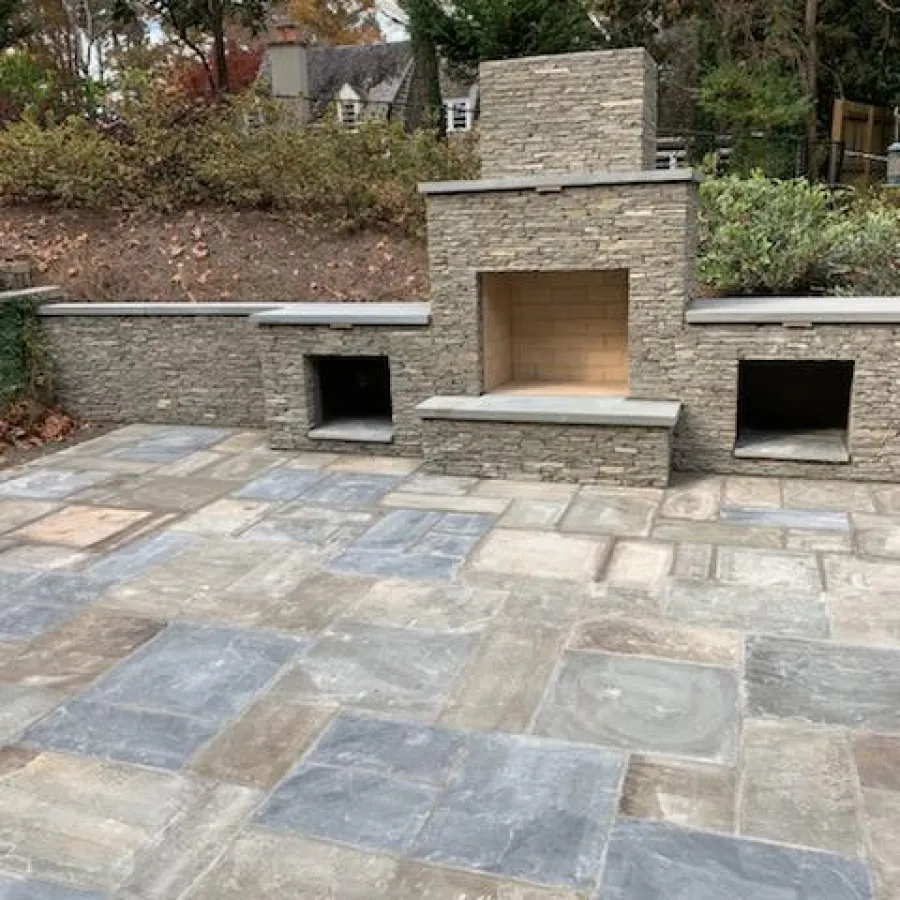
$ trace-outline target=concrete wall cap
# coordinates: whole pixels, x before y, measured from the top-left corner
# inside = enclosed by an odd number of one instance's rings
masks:
[[[416,407],[417,411],[422,419],[451,419],[456,420],[562,424],[567,425],[600,425],[643,427],[674,428],[678,421],[681,405],[678,401],[632,399],[621,397],[522,395],[489,394],[480,396],[435,396]]]
[[[730,324],[845,324],[852,325],[900,323],[900,297],[741,297],[695,300],[686,311],[686,323],[697,325]]]
[[[244,317],[266,310],[277,309],[285,304],[259,302],[253,303],[174,303],[152,302],[116,303],[86,303],[56,303],[41,307],[40,312],[41,316],[113,316],[126,317],[149,316],[221,316]]]
[[[57,299],[62,296],[62,289],[54,286],[40,286],[36,287],[12,289],[0,292],[0,302],[27,300],[39,302],[44,302]]]
[[[431,307],[429,303],[393,302],[349,303],[300,303],[253,315],[251,320],[262,326],[275,325],[392,326],[425,326],[431,323]]]
[[[420,183],[419,193],[431,195],[501,192],[534,190],[535,191],[551,191],[555,189],[586,187],[604,187],[626,185],[648,185],[692,183],[701,183],[703,175],[691,169],[668,169],[656,170],[645,170],[571,173],[548,174],[476,180]]]

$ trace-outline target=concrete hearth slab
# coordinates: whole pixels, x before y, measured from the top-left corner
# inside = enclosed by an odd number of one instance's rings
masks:
[[[669,491],[422,475],[414,458],[262,452],[258,434],[220,429],[141,426],[114,431],[66,456],[43,458],[1,479],[0,524],[0,755],[0,895],[25,900],[237,900],[252,896],[303,900],[663,900],[671,895],[759,900],[870,900],[869,875],[885,900],[897,890],[896,840],[900,808],[900,682],[900,566],[893,486],[736,478],[683,480]]]

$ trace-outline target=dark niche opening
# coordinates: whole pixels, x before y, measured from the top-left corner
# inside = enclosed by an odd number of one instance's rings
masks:
[[[736,456],[747,458],[787,459],[820,462],[849,462],[848,436],[854,367],[853,361],[820,361],[745,360],[739,362]]]
[[[322,356],[311,358],[315,389],[316,425],[310,433],[310,437],[323,439],[389,442],[393,435],[391,386],[389,360],[387,356]]]

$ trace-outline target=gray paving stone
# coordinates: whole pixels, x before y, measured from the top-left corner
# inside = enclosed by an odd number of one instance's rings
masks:
[[[51,629],[72,615],[72,611],[58,606],[34,603],[19,603],[6,608],[0,608],[0,640],[23,640],[35,637]]]
[[[361,769],[389,777],[439,786],[447,781],[465,746],[465,736],[460,732],[417,724],[387,721],[345,713],[336,719],[321,738],[306,761],[311,764]]]
[[[680,542],[692,542],[709,543],[717,545],[777,549],[784,546],[783,529],[768,527],[749,527],[719,520],[712,522],[659,521],[653,526],[652,537],[656,540]]]
[[[385,554],[379,551],[351,548],[332,560],[330,567],[333,572],[369,576],[382,576],[390,578],[407,579],[443,580],[450,579],[462,563],[461,558],[425,553]]]
[[[560,525],[561,531],[620,536],[646,537],[649,533],[652,520],[662,497],[660,492],[650,491],[642,492],[600,488],[583,488],[576,496]]]
[[[556,579],[520,578],[513,576],[489,576],[475,576],[478,584],[493,585],[509,594],[500,611],[500,617],[516,623],[534,622],[558,627],[570,625],[580,616],[588,593],[588,587]]]
[[[680,826],[733,833],[735,828],[736,775],[734,769],[715,765],[656,761],[633,755],[629,760],[628,770],[620,801],[619,811],[622,816],[657,821],[663,821]]]
[[[324,696],[369,709],[435,715],[446,699],[452,685],[477,641],[474,636],[461,634],[443,634],[384,627],[339,620],[333,627],[323,634],[295,668],[295,677],[290,683],[294,696],[312,698]]]
[[[265,686],[286,663],[309,646],[299,639],[199,625],[175,624],[82,695],[82,699],[98,703],[136,706],[215,722],[234,715],[246,706],[260,689]]]
[[[859,514],[854,516],[857,546],[860,553],[866,556],[886,557],[896,559],[900,558],[900,517],[890,517]]]
[[[38,573],[56,570],[71,571],[83,569],[93,557],[84,552],[64,547],[47,544],[19,544],[0,551],[0,571],[18,573]]]
[[[746,642],[747,709],[752,716],[775,716],[877,731],[900,731],[900,705],[896,702],[900,692],[900,651],[836,645],[769,636],[751,637]]]
[[[10,685],[0,684],[0,745],[13,741],[17,735],[34,722],[44,716],[61,703],[63,697],[55,691],[43,688],[26,685]]]
[[[58,504],[51,502],[43,502],[27,500],[0,500],[0,534],[11,531],[50,513],[58,508]]]
[[[865,560],[850,556],[835,555],[824,557],[823,565],[827,590],[831,593],[856,595],[861,592],[896,592],[900,583],[900,562]]]
[[[138,577],[156,566],[173,558],[188,549],[193,542],[193,536],[163,532],[135,541],[104,555],[85,570],[85,574],[94,580],[113,583]]]
[[[106,900],[105,895],[92,891],[88,891],[43,881],[20,879],[0,874],[0,900]]]
[[[830,631],[827,602],[824,594],[791,590],[778,587],[760,588],[745,584],[722,584],[673,578],[666,586],[664,594],[664,607],[667,616],[687,624],[815,638],[828,638]]]
[[[338,549],[346,546],[359,537],[371,524],[374,517],[371,513],[292,505],[284,508],[255,525],[244,533],[243,537],[249,540],[297,542],[322,551]]]
[[[853,539],[852,532],[824,531],[820,530],[788,529],[785,533],[785,549],[808,552],[825,553],[850,553],[853,548]]]
[[[832,630],[834,639],[843,643],[900,648],[900,584],[893,591],[859,590],[854,593],[829,594],[827,600],[832,619]]]
[[[684,542],[677,546],[672,571],[675,576],[689,579],[704,580],[710,576],[713,558],[713,546],[709,544]]]
[[[29,578],[20,586],[15,589],[15,600],[20,603],[48,605],[73,610],[88,604],[98,599],[106,588],[106,582],[89,574],[58,572],[47,572]]]
[[[113,449],[109,454],[111,458],[139,461],[168,462],[212,446],[228,436],[228,431],[203,427],[159,426],[155,431],[142,437],[130,445]]]
[[[500,526],[507,528],[542,529],[553,530],[567,508],[567,503],[523,499],[513,501],[508,510],[500,520]]]
[[[362,549],[382,550],[388,552],[401,552],[409,548],[440,522],[441,513],[417,510],[397,510],[390,513],[366,532],[356,543],[356,547]]]
[[[355,509],[371,506],[396,486],[399,479],[387,475],[365,474],[331,474],[307,487],[302,493],[302,498],[305,503]]]
[[[436,475],[421,473],[415,473],[398,485],[397,490],[407,493],[448,495],[449,496],[461,496],[466,494],[478,483],[476,478]]]
[[[36,470],[4,482],[0,483],[0,497],[46,500],[57,500],[67,498],[85,489],[111,481],[114,477],[111,473],[44,468]]]
[[[415,846],[414,856],[423,860],[519,878],[538,883],[591,889],[595,883],[606,838],[613,819],[624,762],[622,754],[610,749],[578,747],[521,737],[498,735],[474,735],[457,777],[438,802]]]
[[[598,897],[604,900],[671,900],[677,898],[696,900],[846,900],[870,900],[869,873],[861,863],[833,855],[682,829],[665,824],[623,820],[618,822],[610,839],[603,881]]]
[[[776,478],[733,476],[725,479],[723,505],[758,509],[763,508],[776,509],[781,506],[781,482]]]
[[[811,727],[788,722],[749,720],[743,724],[741,751],[742,767],[739,818],[739,830],[744,835],[838,853],[848,857],[861,856],[865,848],[853,757],[849,738],[843,730]]]
[[[322,479],[322,474],[312,469],[307,470],[301,469],[275,468],[256,478],[235,493],[237,497],[264,501],[286,501],[296,499],[309,487]]]
[[[426,819],[438,794],[438,788],[363,771],[303,764],[282,783],[257,816],[257,822],[267,827],[286,829],[308,836],[337,841],[366,849],[400,853],[408,851]]]
[[[900,894],[900,856],[897,852],[897,848],[900,844],[900,793],[874,790],[863,790],[865,812],[867,817],[869,840],[869,856],[874,878],[877,900],[895,900]]]
[[[751,585],[757,588],[777,587],[798,591],[814,592],[823,589],[815,555],[800,553],[782,553],[740,548],[724,548],[719,548],[717,555],[716,577],[724,583]]]
[[[776,509],[723,506],[720,513],[722,521],[740,525],[764,527],[799,529],[810,531],[829,531],[848,532],[850,528],[849,516],[845,513],[825,510]]]
[[[73,700],[58,709],[23,735],[22,744],[27,747],[75,754],[109,760],[175,770],[179,769],[196,750],[213,736],[219,727],[217,722],[194,717]]]
[[[544,701],[535,726],[536,733],[563,740],[582,741],[650,753],[660,753],[718,761],[732,761],[735,752],[738,711],[738,685],[735,673],[720,668],[583,651],[567,652],[557,680]]]

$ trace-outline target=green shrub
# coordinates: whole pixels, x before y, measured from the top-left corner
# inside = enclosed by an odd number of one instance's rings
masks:
[[[117,143],[105,137],[86,121],[77,117],[71,117],[57,125],[43,127],[29,117],[0,130],[0,198],[17,202],[49,201],[68,206],[102,207],[120,200],[127,183],[127,173],[124,169],[121,148]]]
[[[478,167],[470,143],[442,141],[429,132],[408,133],[397,123],[369,122],[352,131],[332,122],[299,127],[280,107],[247,96],[226,105],[212,106],[152,90],[125,105],[122,125],[107,131],[76,118],[45,128],[28,119],[0,131],[0,199],[15,202],[48,201],[68,206],[100,207],[131,202],[169,210],[207,202],[245,208],[279,207],[299,210],[340,226],[392,225],[414,232],[424,227],[424,204],[416,189],[419,181],[473,177]]]
[[[861,201],[852,205],[847,228],[834,255],[834,266],[836,274],[836,290],[842,293],[861,295],[887,295],[900,296],[900,208],[877,201],[867,202]]]

